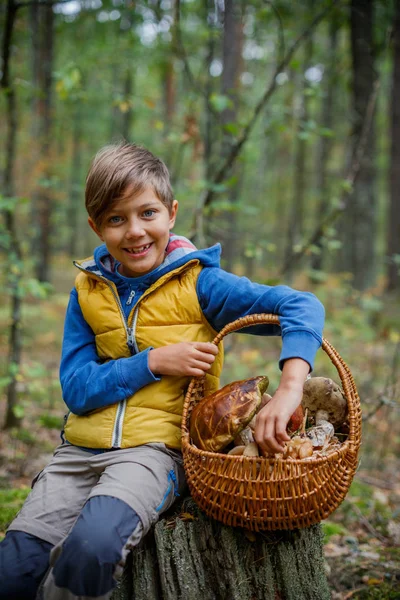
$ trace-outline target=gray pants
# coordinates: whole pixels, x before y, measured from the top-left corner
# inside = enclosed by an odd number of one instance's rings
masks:
[[[80,564],[76,564],[91,527],[96,528],[96,538],[99,542],[99,554],[101,545],[119,547],[118,554],[112,565],[114,579],[120,576],[129,550],[137,545],[163,512],[169,508],[185,486],[181,452],[166,448],[163,443],[153,443],[135,448],[92,454],[70,445],[64,444],[56,449],[52,460],[35,479],[33,488],[24,505],[9,529],[29,533],[54,545],[50,558],[50,571],[40,589],[38,597],[47,600],[89,600],[95,597],[99,600],[105,600],[111,596],[112,591],[96,596],[75,592],[82,589],[79,578],[84,579],[85,559],[79,558]],[[120,528],[125,532],[120,541],[101,538],[110,534],[109,522],[119,516],[103,514],[99,525],[98,513],[91,526],[91,512],[83,509],[88,501],[98,496],[112,497],[124,502],[129,515],[137,515],[134,519],[124,518]],[[56,585],[57,573],[62,563],[62,580],[67,582],[61,587]],[[77,553],[71,552],[71,544],[76,546]],[[125,535],[130,525],[129,536]],[[85,513],[84,524],[81,518]],[[96,503],[101,506],[100,498]],[[66,560],[72,564],[65,565]]]

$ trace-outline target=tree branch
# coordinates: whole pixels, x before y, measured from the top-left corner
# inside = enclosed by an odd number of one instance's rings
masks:
[[[202,220],[202,215],[204,208],[212,202],[214,194],[214,187],[219,184],[225,179],[228,172],[238,157],[254,126],[259,115],[275,91],[277,84],[277,75],[287,67],[298,48],[311,34],[315,28],[324,18],[337,4],[337,0],[335,0],[316,16],[305,31],[298,37],[289,49],[286,55],[278,64],[273,74],[269,85],[256,106],[252,115],[235,144],[233,144],[226,158],[208,188],[203,192],[198,205],[195,211],[192,227],[192,233],[190,237],[197,237],[200,243],[204,243],[204,234],[201,228]]]
[[[311,246],[317,244],[323,235],[327,227],[330,227],[335,220],[346,210],[353,187],[361,168],[361,164],[365,153],[369,134],[375,109],[378,93],[380,86],[380,81],[376,80],[369,100],[361,133],[354,153],[347,169],[347,174],[345,175],[342,195],[337,205],[330,209],[321,220],[308,240],[299,250],[291,252],[286,258],[281,271],[281,275],[284,275],[294,264],[300,260]]]

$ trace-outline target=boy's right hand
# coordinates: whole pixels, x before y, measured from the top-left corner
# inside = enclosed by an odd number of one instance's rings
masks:
[[[156,375],[197,376],[203,376],[208,372],[212,365],[218,352],[218,348],[213,343],[195,342],[183,342],[149,350],[149,369]]]

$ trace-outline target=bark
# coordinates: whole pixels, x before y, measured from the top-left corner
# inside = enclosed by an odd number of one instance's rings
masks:
[[[210,69],[215,53],[215,39],[213,34],[210,30],[207,45],[207,52],[205,64],[205,71],[207,75],[205,90],[205,100],[204,117],[205,121],[204,132],[204,172],[206,181],[211,181],[214,166],[213,162],[213,146],[215,122],[212,109],[211,108],[210,98],[213,91],[213,79],[210,73]]]
[[[121,122],[121,131],[122,137],[126,140],[130,140],[130,134],[133,117],[133,113],[131,103],[131,98],[133,90],[133,78],[131,69],[128,67],[125,72],[124,87],[123,93],[124,97],[124,101],[126,105],[122,111]]]
[[[31,77],[33,90],[32,101],[32,114],[37,115],[39,111],[38,103],[39,93],[40,69],[40,15],[39,0],[33,0],[32,4],[29,8],[29,25],[31,45],[32,50],[31,55]],[[38,136],[38,119],[32,119],[31,126],[31,133],[33,144]]]
[[[337,58],[338,28],[337,20],[333,18],[330,23],[329,40],[329,54],[328,61],[326,93],[322,101],[322,107],[320,125],[323,129],[332,130],[334,123],[334,111],[335,91],[337,79],[337,75],[335,69],[335,62]],[[318,200],[318,204],[317,213],[319,222],[327,212],[330,202],[330,198],[328,180],[328,165],[332,144],[332,138],[325,136],[321,136],[318,146],[316,161],[317,167],[317,173],[316,192]],[[313,269],[320,270],[324,267],[324,247],[319,239],[317,246],[319,249],[319,254],[314,255],[311,262]]]
[[[39,159],[36,173],[39,180],[34,195],[34,209],[37,222],[37,233],[34,245],[36,257],[36,275],[39,281],[48,281],[50,273],[51,248],[50,244],[51,230],[52,196],[49,184],[52,172],[51,163],[52,98],[53,41],[54,31],[54,15],[52,6],[40,6],[41,16],[39,51],[40,62],[39,79],[39,94],[37,102],[38,139],[39,149],[38,153]],[[41,185],[40,180],[46,181],[46,185]]]
[[[71,164],[69,198],[69,204],[67,212],[67,219],[69,235],[68,246],[68,250],[69,256],[78,256],[78,237],[79,225],[82,219],[80,214],[81,204],[81,190],[80,181],[82,158],[81,154],[82,138],[82,117],[80,113],[80,107],[77,105],[73,121]]]
[[[231,105],[221,113],[221,127],[236,123],[238,115],[238,95],[240,84],[240,75],[243,69],[242,53],[243,41],[243,27],[241,9],[241,3],[236,0],[226,0],[224,14],[223,57],[223,70],[221,80],[221,94],[229,98]],[[216,223],[220,220],[223,224],[223,230],[216,235],[222,242],[227,270],[232,271],[234,267],[234,259],[237,254],[237,214],[235,208],[239,193],[237,180],[234,187],[229,191],[228,202],[233,208],[212,219]],[[228,156],[234,142],[234,136],[223,129],[223,136],[221,152],[222,157]],[[231,174],[239,180],[240,172],[236,164],[231,168]]]
[[[396,10],[393,34],[393,69],[392,84],[391,107],[391,134],[390,179],[390,201],[388,215],[388,222],[387,233],[388,237],[387,252],[388,257],[387,278],[387,287],[388,291],[393,291],[398,290],[400,281],[399,274],[400,264],[395,262],[394,256],[400,257],[400,209],[399,205],[400,191],[400,0],[396,0]]]
[[[165,122],[166,130],[170,130],[172,125],[176,106],[176,82],[174,70],[174,61],[172,53],[164,65],[164,75],[163,79],[164,97]]]
[[[131,560],[127,565],[120,585],[113,595],[113,600],[304,600],[329,600],[331,596],[326,578],[322,548],[322,533],[319,525],[300,530],[269,533],[250,534],[241,529],[228,527],[208,518],[199,510],[191,499],[187,499],[176,510],[175,516],[164,517],[138,548],[133,551]]]
[[[375,127],[372,122],[366,147],[359,174],[355,184],[351,202],[344,216],[343,223],[344,240],[342,256],[343,262],[342,269],[351,272],[353,276],[353,284],[356,289],[363,290],[373,285],[375,278],[376,198],[375,181],[374,148]],[[373,47],[373,0],[351,0],[351,37],[353,80],[353,134],[354,144],[359,137],[367,112],[369,101],[373,94],[375,78]]]
[[[306,125],[309,119],[309,98],[307,91],[310,85],[305,76],[306,71],[311,65],[313,50],[313,36],[310,35],[305,46],[305,51],[303,69],[303,75],[299,97],[299,105],[298,124],[296,140],[295,155],[293,186],[293,194],[290,211],[285,261],[292,252],[293,247],[300,242],[304,233],[304,217],[305,213],[304,208],[308,177],[307,172],[307,140],[303,135],[306,130]],[[309,7],[310,11],[314,10],[312,0]],[[287,275],[290,277],[292,271],[291,267]]]
[[[21,421],[15,414],[15,408],[17,404],[17,373],[21,359],[22,342],[21,325],[21,307],[22,303],[20,291],[20,284],[22,276],[21,269],[21,251],[17,231],[15,205],[5,211],[4,219],[9,239],[9,251],[14,264],[14,272],[8,282],[11,295],[11,322],[8,346],[8,361],[10,381],[7,390],[7,406],[4,427],[7,428],[19,426]],[[6,9],[2,51],[2,75],[0,85],[6,97],[7,130],[5,144],[5,166],[2,174],[3,186],[3,191],[5,198],[12,198],[15,194],[15,168],[17,121],[16,97],[13,83],[10,77],[10,61],[13,32],[17,8],[14,0],[8,0]]]

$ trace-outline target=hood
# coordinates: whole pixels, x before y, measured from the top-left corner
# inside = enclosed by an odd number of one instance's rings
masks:
[[[180,267],[190,261],[196,259],[205,267],[219,267],[220,263],[221,247],[219,243],[209,248],[203,249],[197,249],[186,237],[171,234],[169,243],[166,250],[166,255],[162,264],[151,272],[139,277],[133,278],[128,278],[120,274],[117,269],[119,263],[109,254],[105,244],[98,246],[94,252],[94,256],[82,261],[78,261],[78,265],[82,268],[97,275],[103,276],[112,281],[118,286],[132,284],[133,281],[138,284],[142,284],[146,287],[151,285],[159,278],[168,272]]]

